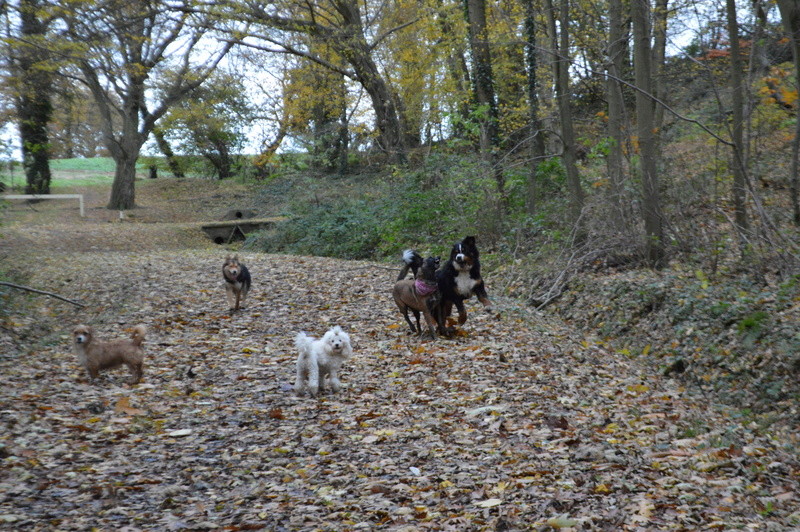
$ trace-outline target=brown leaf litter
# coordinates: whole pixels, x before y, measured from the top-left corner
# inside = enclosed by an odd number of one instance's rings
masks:
[[[396,273],[379,264],[239,251],[254,280],[246,309],[233,315],[227,309],[220,269],[226,251],[193,239],[181,246],[180,228],[170,224],[71,220],[66,225],[6,225],[8,268],[27,271],[27,284],[87,303],[86,310],[42,297],[22,297],[3,315],[4,353],[0,358],[4,385],[0,392],[0,528],[14,530],[194,530],[211,529],[240,530],[683,530],[734,529],[785,530],[800,525],[797,457],[783,450],[782,444],[682,388],[679,381],[659,376],[547,315],[533,312],[517,301],[493,293],[498,312],[487,313],[473,303],[462,333],[452,340],[422,341],[410,336],[389,294]],[[104,337],[118,336],[138,322],[148,326],[143,384],[129,387],[125,370],[104,372],[96,385],[89,385],[70,350],[69,329],[79,322],[89,323]],[[356,355],[344,366],[341,394],[298,398],[291,392],[295,355],[292,339],[300,329],[316,336],[339,324],[350,334]]]

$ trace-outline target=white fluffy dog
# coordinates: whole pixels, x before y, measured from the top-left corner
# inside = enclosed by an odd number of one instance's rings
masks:
[[[294,387],[296,393],[301,396],[307,388],[313,397],[324,389],[325,376],[329,376],[331,390],[336,393],[342,388],[338,376],[338,372],[343,363],[352,355],[352,349],[349,337],[338,325],[326,332],[319,341],[301,332],[295,337],[295,344],[299,353],[296,364],[296,379]]]

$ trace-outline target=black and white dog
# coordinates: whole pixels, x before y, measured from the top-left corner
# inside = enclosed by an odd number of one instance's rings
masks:
[[[419,270],[423,265],[423,257],[413,249],[408,249],[404,251],[402,258],[403,266],[397,278],[397,282],[405,279],[410,269],[412,271],[414,279],[416,279]]]
[[[436,272],[436,276],[441,299],[436,317],[439,333],[445,335],[452,334],[446,326],[446,320],[452,313],[452,308],[454,304],[458,311],[458,324],[463,325],[467,319],[467,313],[463,301],[475,295],[488,311],[492,305],[488,297],[480,271],[479,253],[474,236],[467,236],[460,242],[454,245],[451,251],[450,258],[441,269]]]

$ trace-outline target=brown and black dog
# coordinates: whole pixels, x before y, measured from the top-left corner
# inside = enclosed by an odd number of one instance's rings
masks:
[[[439,292],[436,280],[436,272],[441,260],[437,257],[429,257],[422,262],[417,279],[403,279],[396,282],[393,289],[393,297],[398,307],[403,314],[410,328],[412,333],[422,334],[420,323],[420,313],[422,313],[429,330],[431,338],[436,340],[436,323],[434,315],[438,311],[439,301]],[[408,316],[409,309],[413,313],[416,321],[416,329]]]
[[[79,363],[83,366],[92,382],[98,377],[100,370],[115,368],[124,364],[128,367],[132,375],[131,384],[136,384],[142,379],[144,352],[142,345],[146,334],[145,325],[139,325],[134,328],[130,339],[119,339],[105,342],[97,340],[91,327],[84,325],[78,325],[73,331],[74,347]]]
[[[238,256],[234,255],[226,258],[222,268],[223,275],[226,285],[226,293],[229,306],[231,310],[237,311],[244,302],[251,286],[251,278],[250,273],[247,267],[239,261]]]
[[[440,334],[449,335],[453,332],[447,328],[447,318],[451,315],[454,304],[458,311],[458,324],[463,325],[467,319],[467,313],[463,301],[475,295],[488,311],[492,306],[488,297],[480,271],[479,253],[474,236],[468,236],[452,247],[450,258],[443,267],[436,272],[436,277],[441,298],[436,319]]]

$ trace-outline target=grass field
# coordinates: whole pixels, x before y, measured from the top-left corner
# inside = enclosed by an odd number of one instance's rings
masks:
[[[80,158],[51,160],[50,164],[52,175],[51,188],[55,191],[62,187],[102,185],[109,184],[113,179],[115,164],[111,158],[105,157],[103,158]],[[25,188],[25,176],[21,165],[17,163],[11,168],[7,165],[0,166],[0,182],[14,189]],[[139,170],[144,171],[143,165]]]

